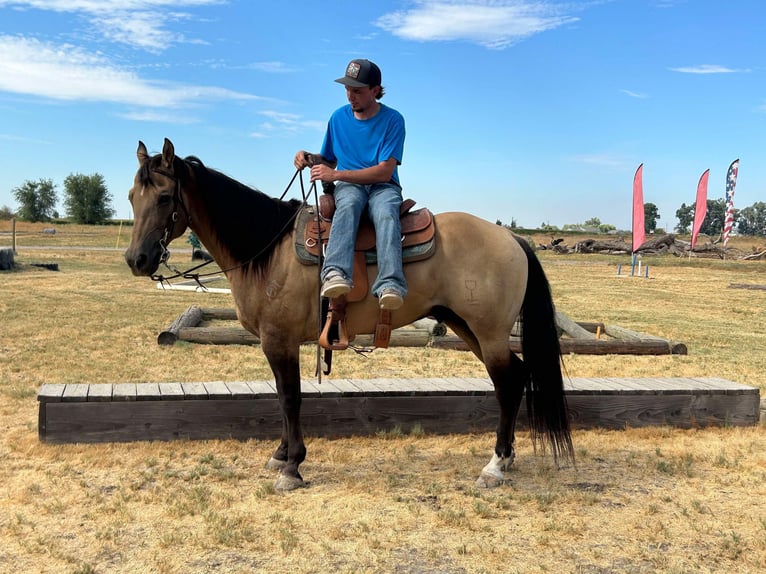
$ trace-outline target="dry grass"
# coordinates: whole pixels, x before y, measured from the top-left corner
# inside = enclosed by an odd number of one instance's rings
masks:
[[[19,242],[21,270],[0,274],[0,452],[0,572],[84,573],[166,573],[287,571],[306,572],[585,572],[758,572],[766,568],[766,452],[763,428],[691,430],[665,428],[575,432],[578,467],[555,470],[549,459],[536,457],[524,432],[518,439],[518,457],[507,485],[492,491],[477,491],[472,483],[487,460],[495,438],[490,434],[438,436],[389,435],[338,440],[308,439],[309,456],[302,468],[310,487],[284,496],[273,491],[274,474],[262,467],[276,445],[269,441],[218,441],[52,446],[38,442],[36,391],[45,382],[89,382],[247,380],[271,378],[258,347],[156,346],[156,334],[189,305],[230,306],[229,296],[157,290],[149,280],[133,278],[117,252],[44,248],[81,244],[67,225],[33,250],[30,237]],[[558,308],[575,320],[603,321],[687,343],[688,357],[569,356],[564,360],[570,376],[720,376],[766,389],[766,291],[727,289],[728,283],[766,283],[764,262],[649,260],[651,280],[616,278],[616,258],[543,256]],[[367,356],[337,354],[333,377],[484,376],[481,365],[468,354],[427,349],[390,349]],[[118,228],[85,228],[77,232],[94,247],[115,247]],[[303,374],[312,377],[313,346],[304,348]],[[28,267],[28,262],[59,262],[59,273]],[[181,265],[189,255],[177,254],[174,260]]]

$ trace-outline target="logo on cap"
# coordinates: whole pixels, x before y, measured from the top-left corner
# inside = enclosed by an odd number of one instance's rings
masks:
[[[361,71],[361,67],[359,63],[351,61],[346,70],[346,76],[352,78],[357,79]]]

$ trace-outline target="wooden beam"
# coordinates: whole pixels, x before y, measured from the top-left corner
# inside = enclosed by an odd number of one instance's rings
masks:
[[[274,385],[270,380],[232,383],[132,383],[130,400],[125,400],[123,385],[95,384],[43,385],[39,394],[39,440],[54,443],[86,443],[154,440],[234,438],[278,439],[282,429],[282,417]],[[422,379],[328,379],[321,385],[309,380],[303,382],[302,420],[305,433],[311,436],[350,436],[398,429],[405,433],[416,427],[430,433],[490,432],[496,427],[499,410],[490,379],[426,378]],[[616,428],[668,425],[683,427],[756,425],[759,419],[759,389],[721,379],[711,378],[575,378],[564,381],[571,423],[574,428]],[[525,407],[522,403],[520,425],[526,422]]]

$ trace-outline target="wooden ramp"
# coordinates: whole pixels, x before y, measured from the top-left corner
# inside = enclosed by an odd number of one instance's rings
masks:
[[[45,384],[39,392],[39,440],[55,443],[83,443],[152,440],[237,438],[279,439],[282,425],[274,383],[269,381],[239,382],[108,384]],[[321,385],[311,380],[303,381],[302,419],[305,435],[330,437],[372,434],[397,429],[406,433],[417,427],[428,433],[484,432],[494,430],[499,412],[489,378],[426,378],[416,379],[324,380]],[[565,384],[573,428],[620,428],[662,425],[683,427],[756,424],[759,419],[759,389],[718,378],[573,378]],[[523,405],[519,425],[525,425],[526,413]]]

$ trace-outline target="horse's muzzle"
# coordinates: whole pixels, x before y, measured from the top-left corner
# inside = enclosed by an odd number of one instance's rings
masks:
[[[154,274],[158,268],[161,253],[156,249],[154,253],[148,254],[142,250],[137,250],[130,248],[125,252],[125,259],[127,264],[131,269],[134,276],[150,276]]]

